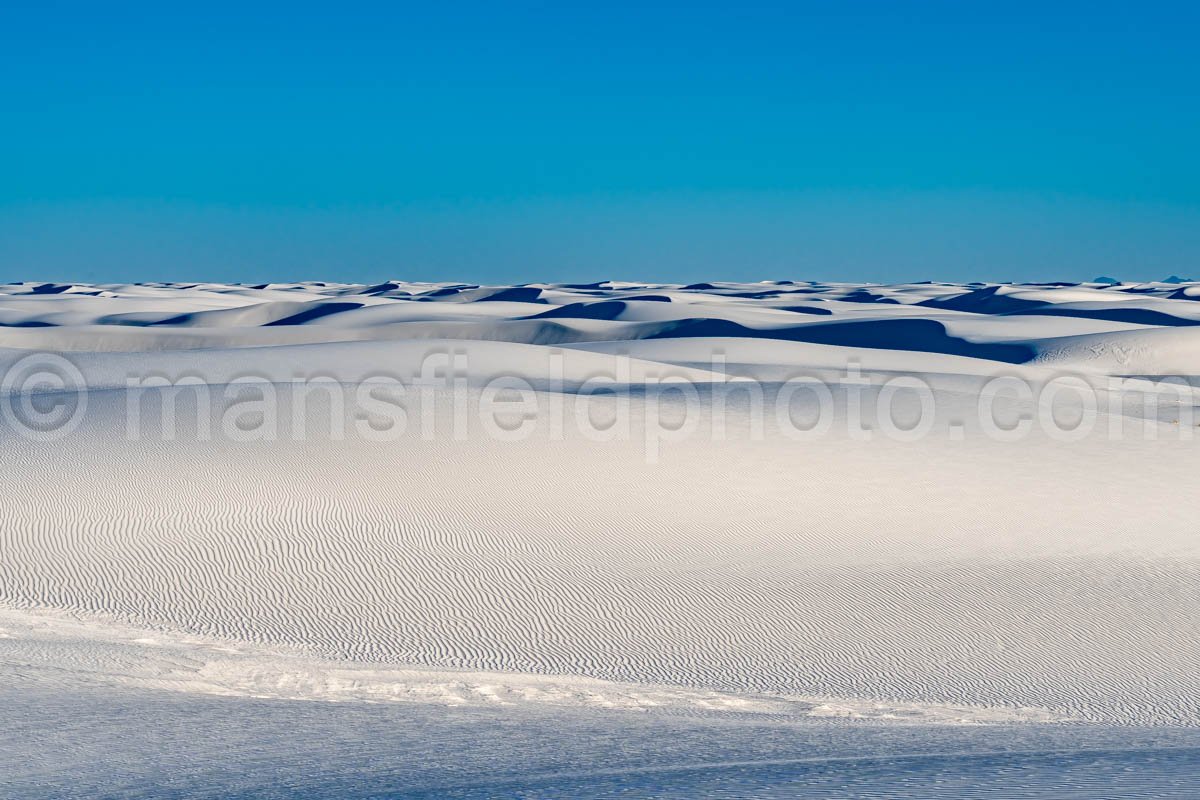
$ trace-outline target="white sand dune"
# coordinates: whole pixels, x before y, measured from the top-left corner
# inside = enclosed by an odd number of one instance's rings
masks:
[[[15,375],[31,357],[66,357],[86,403],[68,436],[29,437],[10,412],[0,432],[6,503],[0,529],[0,677],[41,692],[83,687],[221,697],[561,707],[802,719],[835,715],[882,724],[983,723],[1200,727],[1200,539],[1195,534],[1196,394],[1185,385],[1200,372],[1200,295],[1191,284],[862,286],[804,283],[481,287],[393,282],[372,286],[334,284],[95,286],[22,283],[0,287],[0,371]],[[1098,421],[1092,434],[1072,438],[1038,426],[1016,441],[998,441],[972,423],[982,385],[1004,374],[1039,389],[1064,376],[1097,386]],[[929,386],[937,423],[915,441],[888,434],[878,418],[852,431],[842,376],[849,365],[869,383],[864,402],[872,408],[886,379],[918,375]],[[824,435],[794,438],[770,409],[795,376],[827,379],[834,411]],[[484,385],[501,376],[526,381],[539,410],[527,436],[498,435],[479,421]],[[379,406],[355,407],[363,382],[384,374],[405,383],[406,430],[377,437]],[[1129,405],[1108,377],[1175,375],[1186,388]],[[45,413],[70,393],[37,381],[7,387],[0,402]],[[195,387],[128,392],[129,378],[187,378],[211,394],[206,408]],[[1005,428],[1038,410],[1035,398],[1001,400]],[[625,416],[628,436],[595,436],[579,423]],[[228,428],[228,410],[247,390],[264,398]],[[431,354],[447,384],[414,389]],[[821,411],[808,392],[786,408],[804,420]],[[1068,422],[1084,408],[1065,392],[1055,407]],[[168,436],[161,413],[174,400],[179,419]],[[686,382],[692,393],[655,390],[662,380]],[[752,391],[762,391],[767,413],[755,418]],[[911,396],[894,406],[901,419],[914,410]],[[278,417],[263,437],[266,400]],[[599,376],[609,392],[585,390]]]

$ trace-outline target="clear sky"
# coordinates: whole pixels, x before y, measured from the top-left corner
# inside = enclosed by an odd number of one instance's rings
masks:
[[[57,3],[0,3],[0,280],[375,280],[387,277],[478,282],[623,279],[1024,280],[1200,276],[1200,2],[949,2],[503,3]]]

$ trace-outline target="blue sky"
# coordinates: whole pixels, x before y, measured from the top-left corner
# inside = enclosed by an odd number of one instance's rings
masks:
[[[783,4],[500,3],[378,4],[84,4],[43,2],[0,6],[0,280],[376,280],[387,277],[485,282],[624,279],[1022,280],[1090,278],[1103,273],[1136,280],[1200,272],[1200,60],[1195,43],[1200,7],[1193,3],[794,2]]]

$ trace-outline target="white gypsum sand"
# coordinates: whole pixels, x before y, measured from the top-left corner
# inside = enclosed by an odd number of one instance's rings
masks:
[[[1200,369],[1200,285],[863,285],[801,283],[480,287],[394,282],[373,286],[310,283],[262,286],[17,284],[0,287],[5,512],[0,519],[0,672],[6,686],[43,694],[88,692],[205,703],[327,701],[582,714],[642,714],[804,726],[835,719],[877,725],[1196,727],[1200,718],[1200,541],[1196,538],[1194,377]],[[980,394],[997,375],[1013,381],[988,407],[991,424],[981,419]],[[894,378],[919,378],[931,404],[922,417],[920,392]]]

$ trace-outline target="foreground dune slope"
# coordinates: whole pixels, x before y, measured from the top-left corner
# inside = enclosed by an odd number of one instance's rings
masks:
[[[12,615],[0,650],[32,635],[38,615],[194,643],[190,673],[227,692],[327,697],[331,664],[368,696],[404,682],[393,670],[419,668],[560,677],[727,693],[973,709],[1115,724],[1200,724],[1200,542],[1194,534],[1195,442],[1178,434],[1190,394],[1172,395],[1151,413],[1125,411],[1132,436],[1065,439],[1037,429],[1019,441],[998,441],[954,422],[973,413],[981,381],[1000,373],[1043,383],[1055,375],[1183,375],[1200,351],[1192,326],[1200,318],[1187,285],[1049,287],[768,285],[460,287],[391,283],[378,286],[160,287],[9,286],[0,301],[2,361],[12,366],[33,352],[67,356],[87,386],[87,410],[69,436],[39,442],[8,426],[0,446],[7,491],[0,526],[0,602]],[[877,385],[898,373],[927,375],[939,421],[920,441],[852,434],[840,385],[832,388],[836,412],[825,435],[797,440],[770,411],[759,428],[734,378],[756,377],[770,403],[789,375],[832,376],[852,363]],[[430,351],[470,362],[463,382],[408,395],[408,430],[383,442],[360,434],[367,417],[299,384],[313,372],[350,392],[375,371],[412,379]],[[517,441],[478,424],[482,380],[501,374],[527,379],[540,410],[561,404],[562,431],[542,424]],[[251,374],[278,402],[280,422],[269,437],[230,437],[220,417],[238,380]],[[144,374],[191,377],[214,394],[207,410],[183,391],[175,436],[161,428],[165,388],[131,398],[124,380]],[[629,435],[602,442],[575,421],[627,414]],[[689,418],[682,394],[656,398],[645,386],[664,377],[689,381],[699,409]],[[261,654],[262,660],[219,674],[214,646]],[[619,392],[592,396],[580,390],[589,377],[611,374]],[[141,413],[137,435],[129,434],[131,402]],[[668,428],[687,417],[695,427],[677,435]]]

